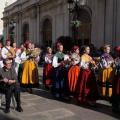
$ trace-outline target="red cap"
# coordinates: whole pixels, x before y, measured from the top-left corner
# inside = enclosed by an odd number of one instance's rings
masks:
[[[62,44],[58,42],[56,45],[58,48],[61,44],[62,46]]]
[[[80,48],[77,46],[73,46],[72,49],[72,51],[74,51]]]
[[[116,49],[117,52],[120,52],[120,47],[119,45]]]
[[[9,39],[7,39],[6,42],[11,42],[11,40]]]
[[[26,47],[27,49],[28,45],[32,42],[26,41],[24,45],[24,47]]]

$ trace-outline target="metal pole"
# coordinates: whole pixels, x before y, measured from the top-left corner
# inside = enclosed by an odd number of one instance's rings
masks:
[[[77,16],[78,10],[77,0],[76,0],[75,7],[75,20],[77,20]],[[77,34],[77,29],[75,25],[75,33],[74,31],[75,35],[75,38],[74,38],[76,42],[77,46],[78,45]]]
[[[68,30],[69,33],[68,34],[70,38],[70,8],[69,10],[69,32]]]

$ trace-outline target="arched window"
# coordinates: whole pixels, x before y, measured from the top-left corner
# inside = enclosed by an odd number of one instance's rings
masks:
[[[25,41],[29,40],[29,26],[26,22],[23,26],[23,42],[27,42]]]
[[[43,43],[45,47],[51,46],[52,42],[52,24],[49,18],[46,18],[43,22],[42,29],[43,27]]]

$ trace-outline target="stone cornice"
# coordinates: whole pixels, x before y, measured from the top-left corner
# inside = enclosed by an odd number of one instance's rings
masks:
[[[15,12],[7,16],[4,16],[2,19],[2,20],[9,19],[13,16],[19,16],[19,14],[23,14],[21,15],[26,18],[26,17],[35,18],[39,12],[47,11],[56,7],[59,5],[61,5],[65,3],[65,1],[63,0],[58,0],[60,1],[54,0],[50,1],[52,0],[39,0],[39,2],[32,4],[27,4],[29,5],[25,8],[21,10]],[[33,11],[29,14],[27,14],[27,17],[24,13],[28,12],[26,11],[31,11],[31,10]],[[25,2],[30,0],[25,0],[24,3],[27,3]],[[19,21],[20,17],[19,19],[18,17],[18,23]],[[52,3],[53,4],[50,3],[51,1]],[[44,4],[44,8],[43,5],[42,4]],[[18,5],[20,5],[19,3]]]

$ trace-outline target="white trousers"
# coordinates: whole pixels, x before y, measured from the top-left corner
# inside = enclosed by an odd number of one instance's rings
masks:
[[[15,61],[15,70],[18,76],[19,63],[16,63]]]

